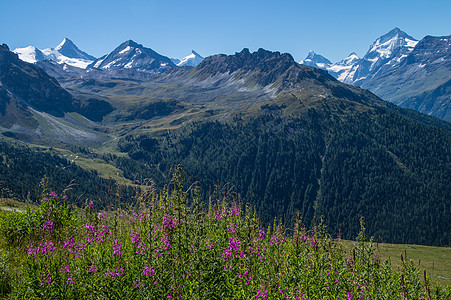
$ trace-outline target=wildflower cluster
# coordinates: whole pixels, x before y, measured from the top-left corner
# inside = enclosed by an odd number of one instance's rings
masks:
[[[451,290],[431,287],[426,276],[424,281],[420,279],[414,265],[406,262],[398,272],[392,271],[389,263],[382,262],[375,255],[374,247],[366,242],[361,242],[353,253],[345,253],[339,240],[333,239],[317,227],[307,231],[298,220],[290,230],[276,224],[266,230],[261,227],[252,209],[244,208],[235,199],[228,197],[209,207],[207,213],[200,209],[200,198],[182,189],[180,173],[174,177],[172,191],[168,188],[161,193],[151,193],[136,211],[104,212],[95,212],[92,203],[86,207],[84,218],[73,213],[67,220],[73,220],[71,230],[55,230],[55,217],[49,212],[39,228],[42,240],[30,240],[24,250],[23,280],[16,283],[11,297],[50,299],[58,294],[64,299],[232,299],[389,299],[445,299],[451,295]],[[57,195],[52,193],[42,203],[45,208],[56,199]]]

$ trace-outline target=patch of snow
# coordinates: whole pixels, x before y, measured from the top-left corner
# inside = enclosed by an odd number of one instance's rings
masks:
[[[124,68],[128,69],[132,68],[133,64],[133,61],[131,61],[127,63],[124,67]]]
[[[57,57],[58,60],[56,61],[60,64],[66,64],[75,67],[86,69],[87,66],[93,62],[90,60],[79,59],[73,58],[69,58],[65,56],[61,55]]]
[[[95,63],[93,67],[96,68],[98,68],[105,59],[100,59],[102,60],[99,60]]]
[[[113,65],[119,61],[119,59],[116,59],[112,61],[107,64],[106,66],[102,67],[102,69],[108,69]]]
[[[127,47],[120,51],[119,54],[122,54],[127,52],[131,50],[132,48],[129,46],[127,46]]]
[[[178,63],[175,64],[178,66],[196,66],[202,62],[204,58],[202,57],[197,53],[193,50],[192,50],[191,54],[190,54],[185,57],[181,59],[180,59]]]
[[[51,56],[53,53],[52,54],[53,50],[51,48],[47,48],[43,50],[41,50],[42,53],[47,56]]]
[[[409,38],[405,38],[406,46],[409,48],[413,48],[411,49],[415,48],[415,47],[418,43],[418,41],[407,39]]]
[[[62,42],[56,47],[54,49],[55,51],[59,51],[64,45],[67,41],[65,37]]]
[[[18,48],[13,51],[15,53],[19,56],[20,59],[26,62],[31,63],[35,63],[37,62],[36,55],[36,51],[37,49],[33,46],[27,46],[29,47],[22,48]]]

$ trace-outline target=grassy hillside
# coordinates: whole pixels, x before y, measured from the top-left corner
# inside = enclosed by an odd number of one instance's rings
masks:
[[[400,257],[406,261],[412,261],[420,272],[420,273],[426,271],[432,283],[437,282],[444,286],[447,285],[451,285],[451,247],[437,247],[421,245],[405,244],[398,244],[378,243],[376,248],[379,257],[383,260],[390,260],[393,269],[396,270],[402,268],[403,262]],[[353,247],[357,246],[356,241],[343,241],[344,247],[348,253],[351,253]]]

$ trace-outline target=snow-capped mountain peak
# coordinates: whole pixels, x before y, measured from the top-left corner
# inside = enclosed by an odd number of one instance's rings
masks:
[[[363,59],[366,59],[372,61],[378,58],[386,59],[391,57],[394,53],[396,51],[401,48],[404,48],[402,52],[411,52],[418,42],[419,41],[415,39],[399,29],[400,28],[395,28],[388,33],[380,37],[371,45],[369,50]]]
[[[316,53],[312,50],[310,50],[306,58],[300,62],[300,64],[311,66],[322,69],[326,69],[332,64],[328,59],[323,56]]]
[[[400,64],[403,59],[407,57],[409,53],[413,50],[418,42],[419,41],[410,36],[398,28],[395,28],[386,34],[380,37],[372,44],[362,60],[358,62],[358,65],[355,71],[352,75],[352,77],[347,77],[344,82],[358,85],[362,85],[364,82],[369,80],[379,72]]]
[[[316,54],[314,51],[310,51],[306,58],[301,63],[311,66],[327,70],[332,75],[341,81],[350,84],[356,84],[360,85],[363,81],[368,80],[382,69],[392,67],[397,65],[412,52],[418,42],[416,39],[410,36],[398,28],[395,28],[379,38],[370,46],[368,51],[363,58],[359,58],[356,53],[351,53],[348,57],[343,60],[336,63],[332,63],[320,55]]]
[[[75,46],[71,40],[67,38],[64,38],[62,42],[56,47],[55,46],[54,50],[58,51],[64,47],[64,46],[68,47],[66,46],[72,47],[70,46]]]
[[[351,64],[355,62],[360,59],[356,53],[354,52],[352,52],[348,57],[338,63],[341,64]]]
[[[85,69],[96,58],[79,49],[72,41],[67,38],[65,38],[57,47],[53,48],[47,48],[43,50],[39,50],[37,47],[31,46],[24,48],[18,48],[13,51],[18,54],[20,59],[27,62],[32,63],[48,59],[52,60],[60,64],[65,64],[76,67]]]
[[[33,46],[27,46],[29,47],[21,48],[16,48],[13,52],[17,54],[21,60],[22,60],[29,63],[35,63],[42,60],[46,59],[45,56],[40,50]]]
[[[356,53],[352,52],[348,57],[336,63],[332,64],[327,68],[328,72],[339,80],[345,82],[349,81],[354,75],[355,72],[357,68],[356,67],[360,61],[361,60]]]
[[[174,63],[168,58],[159,54],[153,50],[131,40],[128,40],[120,45],[109,54],[94,61],[88,68],[94,68],[106,70],[131,69],[136,71],[159,74],[172,67],[175,67]]]
[[[178,66],[191,66],[195,67],[199,64],[204,60],[204,57],[203,57],[195,51],[193,49],[190,54],[181,59],[172,59],[173,62]]]
[[[60,54],[70,58],[74,58],[79,59],[94,61],[96,58],[79,49],[70,39],[66,38],[64,38],[64,40],[56,47],[52,50],[57,52]]]

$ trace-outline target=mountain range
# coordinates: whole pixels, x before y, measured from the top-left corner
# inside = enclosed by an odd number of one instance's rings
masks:
[[[89,68],[110,69],[133,69],[153,72],[159,69],[157,72],[164,72],[168,67],[183,66],[197,66],[204,58],[195,51],[193,49],[190,54],[180,59],[170,59],[157,53],[151,49],[145,47],[130,40],[123,43],[110,53],[98,59],[81,50],[68,38],[64,38],[62,42],[55,48],[48,48],[41,50],[33,46],[29,46],[24,48],[16,48],[13,52],[19,55],[19,58],[30,63],[36,63],[40,61],[49,60],[55,61],[59,64],[85,69]]]
[[[436,116],[451,122],[451,97],[448,92],[451,78],[451,36],[439,37],[426,36],[420,42],[399,29],[395,28],[388,33],[378,38],[370,47],[364,57],[360,58],[353,52],[348,58],[336,63],[332,63],[326,58],[312,51],[300,63],[326,70],[337,79],[346,83],[360,86],[373,92],[380,97],[403,107],[415,109],[426,114]]]
[[[396,28],[375,40],[363,58],[359,58],[356,53],[351,53],[348,57],[339,62],[333,63],[326,58],[312,51],[300,63],[329,71],[332,76],[345,83],[359,86],[370,90],[380,97],[403,107],[409,108],[450,121],[451,117],[449,88],[451,77],[450,64],[450,37],[426,37],[420,42],[398,28]],[[57,79],[78,77],[98,79],[128,79],[146,81],[172,68],[186,66],[196,67],[204,58],[194,50],[188,55],[181,59],[169,58],[130,40],[123,43],[108,54],[98,59],[82,51],[70,39],[66,38],[57,47],[40,50],[35,47],[18,48],[14,50],[22,60],[36,64]],[[429,57],[433,51],[434,60]]]
[[[359,219],[362,215],[368,220],[367,233],[385,241],[442,245],[451,245],[450,215],[451,123],[386,102],[368,90],[339,81],[327,71],[297,63],[290,54],[260,49],[254,52],[245,49],[232,55],[219,54],[207,57],[195,67],[187,66],[178,67],[136,43],[127,41],[109,54],[93,62],[85,70],[46,59],[33,64],[22,61],[4,45],[0,53],[0,137],[10,145],[25,142],[58,154],[70,152],[79,157],[77,163],[107,178],[112,174],[129,183],[136,183],[136,178],[151,178],[158,188],[168,184],[171,167],[182,163],[191,181],[202,182],[205,202],[211,192],[233,191],[254,206],[265,227],[279,217],[289,227],[297,211],[305,224],[310,227],[323,216],[332,234],[354,239],[360,230]],[[15,171],[32,172],[27,160],[17,160],[10,150],[0,154],[2,164],[15,163]],[[408,55],[417,64],[430,44],[422,46],[423,38]],[[14,185],[16,196],[32,187]]]
[[[69,39],[65,38],[56,48],[51,48],[40,50],[33,46],[22,48],[17,48],[13,52],[17,54],[21,60],[36,64],[50,75],[60,80],[63,78],[83,78],[108,79],[119,78],[146,81],[172,68],[184,66],[197,66],[204,58],[195,51],[181,59],[171,59],[131,40],[126,41],[109,53],[98,59],[82,51]]]

